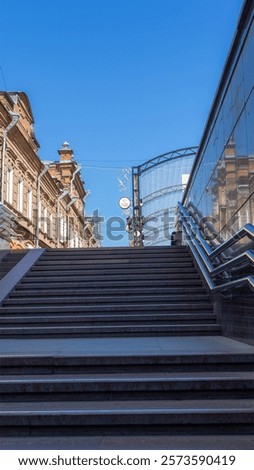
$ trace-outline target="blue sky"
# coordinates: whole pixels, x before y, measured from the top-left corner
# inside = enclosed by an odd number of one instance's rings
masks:
[[[174,149],[199,143],[207,117],[235,29],[243,0],[42,0],[0,0],[0,89],[14,91],[24,91],[28,94],[34,114],[36,135],[41,145],[40,158],[53,160],[57,159],[57,150],[65,139],[70,142],[78,162],[82,163],[82,173],[87,188],[91,189],[91,194],[87,199],[87,212],[97,209],[107,218],[121,215],[117,200],[124,194],[119,191],[117,177],[121,177],[121,168],[139,164],[152,157]],[[105,239],[104,245],[114,244]]]

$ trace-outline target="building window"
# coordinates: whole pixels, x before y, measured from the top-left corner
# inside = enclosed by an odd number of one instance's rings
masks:
[[[67,239],[67,221],[65,217],[62,217],[61,222],[61,241],[62,243],[66,243]]]
[[[30,189],[28,190],[27,205],[27,218],[30,220],[32,220],[33,210],[33,193],[32,189]]]
[[[54,214],[50,213],[49,220],[49,236],[52,240],[53,238],[53,215]]]
[[[41,201],[40,199],[38,206],[38,227],[39,231],[41,228],[41,215],[42,209],[41,211],[42,207]]]
[[[77,233],[75,233],[75,237],[74,244],[75,248],[78,248],[78,243],[79,241]]]
[[[74,228],[73,223],[71,220],[69,223],[69,235],[68,233],[69,241],[69,246],[72,248],[74,248],[75,244],[74,246]]]
[[[239,212],[239,228],[241,228],[250,221],[249,212],[247,208],[243,207]]]
[[[47,207],[45,207],[43,213],[43,230],[46,235],[47,233]]]
[[[18,208],[17,206],[18,211],[22,213],[23,211],[23,180],[20,179],[18,183]]]
[[[11,168],[9,168],[7,174],[7,202],[10,204],[14,203],[13,202],[13,169]]]
[[[60,224],[60,242],[63,243],[66,241],[66,222],[64,217],[62,216],[61,215]]]

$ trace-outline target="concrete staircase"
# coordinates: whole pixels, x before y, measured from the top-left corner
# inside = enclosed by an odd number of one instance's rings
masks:
[[[26,250],[22,251],[23,250],[20,250],[16,251],[8,251],[5,255],[4,257],[1,257],[0,262],[0,280],[4,278],[19,261],[24,257],[27,252]]]
[[[8,355],[2,356],[0,385],[1,395],[0,436],[72,436],[123,436],[145,436],[181,436],[187,443],[190,436],[219,435],[249,436],[254,434],[254,408],[253,404],[254,384],[254,356],[253,349],[233,353],[227,344],[219,343],[219,351],[212,355],[208,348],[210,336],[203,345],[203,353],[195,351],[195,345],[203,341],[205,337],[185,338],[189,340],[188,345],[194,352],[178,353],[179,343],[185,339],[180,337],[166,339],[173,342],[175,352],[166,352],[166,345],[162,343],[156,354],[149,353],[149,343],[143,349],[130,343],[128,354],[126,350],[125,338],[119,339],[121,343],[118,350],[107,344],[108,353],[101,354],[102,344],[105,349],[105,339],[97,339],[97,353],[78,353],[82,348],[81,340],[77,340],[76,351],[59,353],[60,345],[56,342],[54,355],[48,353],[48,344],[44,343],[45,353],[36,356],[35,349],[28,354]],[[214,350],[219,337],[214,337]],[[209,439],[204,446],[209,446]],[[143,338],[138,338],[139,344]],[[153,342],[159,339],[151,338]]]
[[[1,327],[0,436],[110,436],[163,436],[181,436],[186,440],[190,436],[219,435],[250,436],[254,434],[254,347],[222,337],[213,312],[212,305],[190,255],[185,247],[135,249],[124,248],[110,249],[62,250],[46,251],[4,302],[0,310]]]
[[[185,246],[168,248],[64,250],[47,250],[2,305],[0,323],[0,336],[11,337],[47,337],[58,336],[65,337],[76,336],[80,337],[101,336],[202,335],[218,334],[220,330],[207,293],[202,285],[200,277]]]

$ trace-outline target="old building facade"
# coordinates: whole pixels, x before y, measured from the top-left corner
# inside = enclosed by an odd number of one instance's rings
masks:
[[[56,162],[42,161],[38,156],[39,144],[34,133],[34,120],[29,100],[26,94],[22,92],[12,93],[0,92],[0,157],[1,165],[0,208],[0,238],[2,245],[9,244],[11,248],[26,248],[47,247],[52,248],[97,246],[98,245],[93,233],[93,223],[85,217],[84,199],[86,194],[80,171],[80,165],[75,161],[73,152],[66,141],[60,150],[58,150],[59,156]]]

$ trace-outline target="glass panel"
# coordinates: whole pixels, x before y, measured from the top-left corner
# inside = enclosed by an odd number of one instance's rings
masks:
[[[252,21],[252,26],[247,39],[245,45],[243,52],[243,63],[244,83],[245,95],[245,99],[248,99],[248,97],[252,90],[254,85],[254,62],[253,58],[254,44],[254,26]]]
[[[208,138],[191,186],[189,192],[186,205],[191,204],[199,217],[209,217],[219,236],[225,239],[247,222],[254,222],[253,194],[254,190],[254,94],[253,90],[254,82],[254,32],[252,23],[252,28],[246,41],[242,52],[235,67],[232,71],[232,76],[225,91],[225,97],[215,121],[208,130]]]
[[[179,157],[158,165],[142,173],[140,179],[140,196],[142,200],[142,214],[145,218],[144,233],[144,245],[169,245],[170,241],[171,233],[174,229],[175,223],[175,215],[177,204],[182,198],[194,160],[194,156],[189,156],[185,157]]]
[[[254,91],[252,91],[246,107],[246,124],[247,144],[248,154],[250,158],[253,158],[254,154]]]

